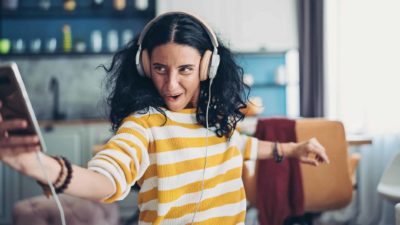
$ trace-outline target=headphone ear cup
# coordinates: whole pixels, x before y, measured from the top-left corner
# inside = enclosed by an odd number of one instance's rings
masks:
[[[208,76],[210,62],[212,54],[212,52],[210,50],[206,50],[202,57],[200,64],[199,73],[200,77],[200,81],[204,81],[207,80]]]
[[[151,76],[150,59],[148,52],[146,49],[144,49],[141,54],[141,63],[143,71],[146,77],[150,78]]]

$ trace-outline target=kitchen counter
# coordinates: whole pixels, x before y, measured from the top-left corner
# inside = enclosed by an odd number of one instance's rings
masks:
[[[38,121],[40,127],[44,127],[58,125],[79,125],[98,124],[110,124],[110,122],[108,120],[104,119],[77,119],[73,120],[42,120]]]

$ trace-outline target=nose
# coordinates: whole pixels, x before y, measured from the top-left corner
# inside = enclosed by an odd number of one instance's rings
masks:
[[[178,75],[176,71],[173,70],[168,74],[166,82],[167,89],[168,91],[172,91],[178,87],[179,85]]]

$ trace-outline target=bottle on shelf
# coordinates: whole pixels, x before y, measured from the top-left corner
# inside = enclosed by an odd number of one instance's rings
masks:
[[[11,48],[11,44],[10,40],[6,38],[2,38],[1,40],[0,38],[0,54],[8,54]]]
[[[40,53],[42,48],[42,43],[41,39],[37,38],[30,40],[30,52],[36,54]]]
[[[68,25],[64,25],[63,28],[63,48],[64,52],[71,52],[72,48],[72,40],[71,27]]]
[[[25,41],[21,38],[17,38],[19,39],[14,40],[12,44],[12,47],[13,53],[20,54],[24,53],[25,51]]]
[[[77,37],[79,38],[74,38],[74,48],[75,52],[79,53],[83,53],[86,52],[86,44],[83,38]]]
[[[39,3],[39,7],[44,10],[49,10],[49,9],[51,5],[51,1],[49,0],[40,0]]]
[[[116,52],[118,49],[119,45],[118,32],[115,30],[109,30],[107,34],[107,45],[109,52]]]
[[[113,5],[114,9],[115,9],[119,11],[121,11],[125,9],[126,5],[126,0],[113,0]]]
[[[134,35],[132,30],[128,29],[125,29],[122,33],[121,42],[122,40],[122,47],[126,46],[133,38]]]
[[[100,30],[95,30],[91,32],[91,48],[94,53],[98,53],[102,51],[102,35]]]
[[[142,11],[147,10],[148,6],[148,0],[136,0],[134,1],[135,3],[135,7],[137,10],[141,10]]]
[[[64,9],[67,11],[71,11],[75,10],[76,6],[76,4],[75,0],[64,0]]]
[[[55,37],[52,37],[48,38],[45,44],[45,49],[47,53],[52,53],[56,52],[57,48],[57,39]]]
[[[92,6],[95,8],[99,8],[103,6],[104,0],[92,0]]]

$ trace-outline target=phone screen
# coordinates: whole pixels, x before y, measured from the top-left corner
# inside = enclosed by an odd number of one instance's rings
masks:
[[[7,133],[17,135],[30,134],[36,134],[36,130],[33,124],[31,116],[29,112],[27,104],[21,89],[15,76],[12,66],[0,66],[0,99],[2,103],[0,110],[3,120],[16,119],[25,119],[28,123],[28,127],[20,130],[12,130]]]

